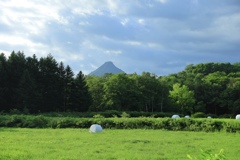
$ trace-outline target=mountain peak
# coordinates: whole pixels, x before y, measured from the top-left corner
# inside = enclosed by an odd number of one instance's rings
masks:
[[[106,62],[102,65],[106,64],[110,65],[114,65],[115,66],[112,61],[108,61]]]
[[[108,61],[106,62],[98,68],[89,74],[89,75],[102,76],[107,73],[117,74],[119,73],[123,73],[125,72],[115,66],[113,63],[114,62]]]

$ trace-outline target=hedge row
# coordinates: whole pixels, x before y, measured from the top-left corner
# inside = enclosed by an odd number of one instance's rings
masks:
[[[78,117],[91,118],[95,116],[96,115],[101,115],[101,116],[106,118],[117,117],[123,117],[123,114],[128,114],[129,117],[144,117],[161,118],[165,118],[170,117],[175,114],[181,115],[179,116],[182,117],[186,116],[178,113],[168,112],[146,112],[130,111],[122,112],[124,111],[110,110],[106,110],[108,111],[100,112],[54,112],[40,113],[36,115],[42,115],[50,117]],[[235,115],[231,114],[227,114],[216,116],[218,115],[212,114],[206,114],[202,112],[197,112],[193,114],[192,113],[191,117],[196,118],[205,118],[209,116],[210,116],[213,118],[235,118]],[[16,115],[27,114],[24,112],[20,112],[20,111],[16,109],[12,109],[9,113],[0,112],[0,115]]]
[[[164,118],[148,118],[144,117],[140,118],[104,118],[100,117],[96,118],[82,118],[60,117],[50,117],[44,116],[38,115],[40,116],[20,115],[0,115],[0,127],[9,127],[32,128],[89,128],[93,124],[100,124],[104,129],[108,129],[112,128],[117,129],[160,129],[178,131],[201,131],[212,132],[217,131],[236,132],[240,132],[240,121],[231,119],[227,120],[223,119],[198,119],[194,118],[188,119],[182,118],[178,119]]]
[[[66,117],[80,117],[91,118],[95,116],[96,115],[100,115],[106,118],[117,117],[122,117],[123,112],[124,113],[126,113],[131,117],[150,117],[159,118],[170,117],[175,113],[161,112],[143,112],[131,111],[125,112],[113,110],[107,110],[109,111],[99,112],[59,112],[61,113],[56,112],[42,113],[42,115],[52,117],[57,117],[61,116]]]

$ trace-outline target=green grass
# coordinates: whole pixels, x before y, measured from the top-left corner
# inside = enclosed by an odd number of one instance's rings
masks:
[[[4,128],[0,128],[0,160],[33,160],[94,160],[98,159],[109,160],[119,159],[120,160],[151,160],[187,160],[187,153],[193,157],[197,157],[201,154],[201,150],[206,151],[210,151],[213,153],[217,153],[222,149],[224,149],[224,153],[229,160],[235,160],[239,159],[240,155],[239,141],[240,137],[239,133],[211,132],[212,133],[200,132],[172,131],[154,130],[143,130],[139,129],[129,130],[115,130],[107,129],[98,134],[90,134],[88,129],[36,129]]]

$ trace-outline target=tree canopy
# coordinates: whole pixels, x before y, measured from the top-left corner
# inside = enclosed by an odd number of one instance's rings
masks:
[[[27,58],[23,52],[15,52],[13,51],[8,58],[1,52],[0,57],[0,112],[8,112],[14,109],[24,112],[34,113],[43,112],[56,112],[77,111],[77,112],[114,110],[123,111],[163,112],[176,112],[186,114],[200,112],[219,115],[226,114],[235,114],[240,113],[240,63],[204,63],[193,65],[189,65],[181,72],[164,76],[158,76],[152,73],[144,72],[140,75],[136,74],[127,74],[123,73],[117,74],[107,74],[101,77],[93,76],[85,76],[80,70],[75,77],[70,65],[66,65],[62,62],[57,62],[51,54],[46,57],[40,57],[39,59],[34,55]]]

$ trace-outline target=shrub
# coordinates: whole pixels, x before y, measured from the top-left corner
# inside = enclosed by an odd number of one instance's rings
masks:
[[[75,119],[69,118],[65,119],[61,119],[57,121],[57,126],[55,127],[60,128],[76,128],[77,127],[77,123]]]
[[[36,128],[46,128],[49,121],[47,118],[41,115],[37,116],[31,116],[26,118],[24,122],[23,120],[23,126],[21,127]]]
[[[6,119],[6,127],[22,127],[23,126],[24,118],[23,116],[17,115],[12,115],[14,116],[10,116],[9,119]]]
[[[232,114],[222,114],[224,115],[220,115],[219,118],[230,118],[231,119],[236,117]]]
[[[222,123],[224,123],[219,121],[213,120],[215,121],[211,120],[202,120],[202,122],[201,127],[203,131],[210,132],[218,131],[222,130],[223,126]]]
[[[124,118],[130,118],[130,114],[126,113],[127,112],[122,112],[121,117]]]
[[[204,113],[202,112],[197,112],[191,115],[193,116],[191,117],[196,118],[204,118],[208,116]]]
[[[85,118],[85,119],[78,120],[76,123],[76,126],[79,128],[89,128],[91,125],[97,123],[95,122],[90,119]]]
[[[236,121],[232,121],[234,122],[226,122],[224,126],[224,130],[227,132],[233,133],[240,132],[240,123]]]
[[[92,117],[94,118],[103,118],[105,117],[100,114],[97,114]]]
[[[22,113],[17,109],[11,109],[9,113],[11,114],[15,114],[20,115]]]

